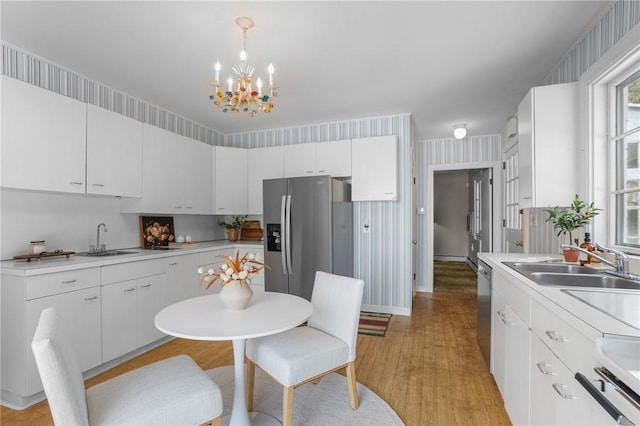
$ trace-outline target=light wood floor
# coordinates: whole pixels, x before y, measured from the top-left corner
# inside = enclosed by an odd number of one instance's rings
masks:
[[[393,315],[386,337],[358,336],[356,371],[357,381],[368,387],[389,403],[407,425],[510,425],[497,388],[482,358],[476,343],[476,295],[442,293],[436,294],[419,293],[414,299],[412,317]],[[233,363],[231,342],[199,342],[176,339],[87,381],[86,385],[90,386],[114,376],[146,364],[181,353],[189,354],[204,370]],[[46,401],[17,412],[3,407],[0,411],[0,424],[5,425],[51,425],[52,421]]]

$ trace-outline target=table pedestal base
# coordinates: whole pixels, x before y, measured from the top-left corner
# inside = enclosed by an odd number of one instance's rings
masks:
[[[249,418],[252,426],[282,426],[282,423],[276,418],[268,414],[259,412],[249,412]],[[231,415],[227,415],[222,417],[222,426],[229,426],[230,424]]]

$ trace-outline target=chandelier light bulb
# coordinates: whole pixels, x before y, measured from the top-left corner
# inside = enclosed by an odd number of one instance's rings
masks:
[[[221,70],[221,66],[219,62],[216,62],[215,67],[214,65],[215,73],[215,81],[218,82],[219,82],[219,71]]]
[[[247,57],[245,49],[244,51],[243,49],[240,53],[240,60],[243,62],[245,62]]]
[[[460,124],[454,125],[454,130],[453,134],[456,139],[462,139],[467,135],[467,131],[466,124],[462,123],[464,124]]]

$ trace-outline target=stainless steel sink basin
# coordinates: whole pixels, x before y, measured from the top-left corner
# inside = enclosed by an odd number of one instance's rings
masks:
[[[86,252],[76,253],[76,255],[83,256],[94,257],[113,256],[118,255],[139,254],[139,252],[138,251],[116,250],[106,250],[108,251],[96,252]]]
[[[575,264],[563,263],[538,263],[516,262],[505,262],[506,265],[520,272],[544,272],[553,273],[576,274],[600,274],[599,270]]]
[[[603,274],[569,274],[557,273],[535,272],[530,274],[530,278],[542,285],[549,285],[565,287],[586,287],[595,288],[618,289],[633,289],[640,290],[640,282],[619,277]]]

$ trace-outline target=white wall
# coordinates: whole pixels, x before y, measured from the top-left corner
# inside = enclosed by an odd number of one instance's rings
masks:
[[[463,259],[468,255],[468,232],[466,228],[467,215],[469,211],[469,172],[465,170],[448,171],[436,172],[434,178],[434,256],[449,257],[459,257]]]
[[[134,214],[120,214],[120,200],[113,197],[97,197],[93,196],[7,190],[3,189],[0,192],[2,210],[0,217],[2,233],[1,238],[1,259],[11,259],[14,255],[27,254],[30,240],[46,240],[48,250],[60,249],[74,251],[87,251],[90,244],[95,244],[97,224],[104,222],[108,228],[108,233],[101,233],[101,242],[106,243],[107,248],[127,248],[140,246],[139,231],[139,216]],[[217,226],[217,216],[175,215],[174,220],[175,233],[190,234],[195,241],[200,241],[226,238],[223,230]]]

